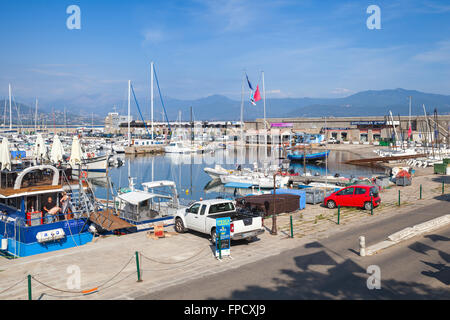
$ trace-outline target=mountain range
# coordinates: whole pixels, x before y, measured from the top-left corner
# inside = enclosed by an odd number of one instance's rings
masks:
[[[266,100],[266,116],[272,118],[309,117],[316,117],[333,116],[337,117],[348,116],[386,116],[391,110],[393,115],[409,115],[409,97],[412,96],[412,115],[424,115],[423,104],[431,115],[436,107],[438,114],[450,114],[450,95],[426,93],[414,90],[399,89],[362,91],[346,97],[338,98],[270,98]],[[222,95],[212,95],[207,97],[194,100],[183,100],[164,97],[164,102],[169,120],[174,121],[178,119],[181,110],[181,121],[190,121],[190,108],[192,106],[193,120],[240,120],[241,101],[233,100]],[[71,101],[59,101],[50,104],[61,114],[63,104],[67,110],[77,110],[77,120],[83,119],[90,124],[92,111],[95,122],[102,121],[108,112],[114,112],[112,105],[97,105],[93,106],[71,105]],[[256,106],[251,105],[247,96],[244,102],[244,120],[252,120],[263,117],[263,101],[258,101]],[[165,117],[162,113],[163,109],[159,98],[155,96],[154,117],[155,121],[165,121]],[[148,101],[144,104],[140,103],[142,109],[141,112],[146,120],[150,118]],[[134,119],[140,119],[136,105],[132,102],[132,112]],[[32,109],[21,103],[22,114],[31,114]],[[44,105],[41,111],[52,121],[52,110],[46,110]],[[125,115],[127,111],[123,106],[121,110],[116,110],[121,114]],[[4,103],[0,101],[0,107]]]

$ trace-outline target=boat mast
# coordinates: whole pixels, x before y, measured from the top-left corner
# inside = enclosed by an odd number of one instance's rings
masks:
[[[12,130],[12,107],[11,98],[12,100],[11,95],[12,95],[11,90],[11,84],[9,84],[9,101],[10,117],[10,125],[9,129]]]
[[[411,101],[412,97],[410,95],[409,100],[409,117],[408,130],[408,134],[411,127]],[[408,137],[408,140],[410,140],[410,137]],[[412,132],[412,129],[411,130]]]
[[[154,74],[154,62],[151,62],[151,138],[153,141],[154,137],[154,86],[153,82]]]
[[[245,74],[243,74],[242,84],[241,89],[241,113],[240,117],[241,127],[241,142],[243,146],[244,144],[244,132],[243,134],[244,124],[243,120],[244,116],[244,88]]]
[[[36,97],[35,110],[35,134],[37,131],[37,123],[38,107],[38,100]]]
[[[131,146],[131,140],[130,123],[130,108],[131,90],[131,80],[129,80],[128,83],[128,146]]]

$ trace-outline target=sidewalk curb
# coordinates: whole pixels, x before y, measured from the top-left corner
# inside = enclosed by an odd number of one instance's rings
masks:
[[[366,256],[369,256],[375,254],[383,249],[387,248],[394,245],[411,238],[440,228],[450,223],[450,214],[445,215],[411,227],[408,227],[388,236],[387,240],[377,243],[366,248]]]

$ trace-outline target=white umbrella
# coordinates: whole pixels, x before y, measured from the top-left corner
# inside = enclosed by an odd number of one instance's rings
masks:
[[[64,150],[64,149],[58,135],[55,135],[52,146],[50,154],[50,160],[54,163],[58,163],[58,162],[63,160]]]
[[[0,160],[1,164],[1,168],[2,170],[6,169],[11,170],[11,154],[9,148],[9,143],[7,138],[5,137],[2,142],[1,147],[0,156],[1,156]]]
[[[37,137],[35,144],[34,155],[36,158],[46,158],[47,156],[47,150],[44,139],[40,133],[39,134],[38,132]]]
[[[69,161],[72,167],[74,167],[81,162],[82,156],[82,152],[80,142],[77,136],[74,136],[72,146],[70,158],[70,161]]]

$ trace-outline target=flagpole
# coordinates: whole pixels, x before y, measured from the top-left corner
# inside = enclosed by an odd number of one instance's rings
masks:
[[[265,142],[265,147],[267,148],[267,133],[266,116],[266,101],[265,86],[264,71],[262,71],[262,77],[263,93],[263,97],[264,115],[264,124]],[[267,155],[267,150],[265,151],[265,155]]]

